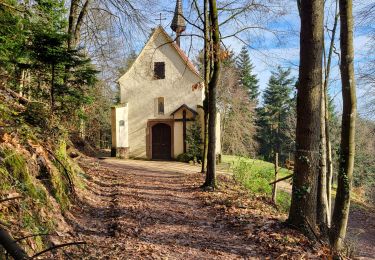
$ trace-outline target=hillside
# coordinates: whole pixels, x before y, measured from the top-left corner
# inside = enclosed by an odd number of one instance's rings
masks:
[[[5,235],[10,235],[17,240],[22,249],[30,256],[52,246],[74,240],[68,235],[71,230],[70,226],[65,222],[63,215],[72,205],[76,188],[82,186],[80,178],[82,171],[74,160],[67,155],[74,150],[62,128],[58,129],[45,117],[43,105],[20,97],[15,93],[2,87],[0,92],[0,215],[1,243],[9,243],[9,238]],[[3,253],[0,249],[0,258]],[[35,114],[35,109],[40,110]]]

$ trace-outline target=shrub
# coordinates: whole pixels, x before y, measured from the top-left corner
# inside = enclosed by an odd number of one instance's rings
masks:
[[[196,121],[194,121],[190,128],[189,127],[186,139],[188,145],[186,154],[191,158],[187,161],[190,161],[198,162],[202,161],[202,146],[203,142],[201,136],[201,128],[199,123],[197,119]]]
[[[38,102],[31,102],[27,104],[26,109],[23,113],[22,115],[26,122],[41,129],[49,129],[50,125],[49,121],[50,115],[50,113],[47,108],[45,104]]]
[[[266,196],[270,198],[272,194],[272,186],[268,184],[274,180],[274,176],[273,167],[266,167],[263,162],[257,160],[251,161],[244,159],[240,159],[234,164],[233,169],[234,179],[243,185],[247,189],[254,193],[259,194]],[[278,190],[277,195],[277,204],[282,212],[286,212],[289,210],[291,198],[290,194],[282,190]]]
[[[177,161],[182,162],[186,162],[186,163],[194,159],[193,158],[193,157],[187,153],[183,153],[179,155],[178,155],[176,159]]]
[[[238,164],[233,169],[234,174],[234,178],[241,183],[248,189],[255,193],[268,194],[272,192],[272,188],[269,184],[273,178],[273,174],[265,168],[259,168],[253,163],[247,162],[241,159]]]

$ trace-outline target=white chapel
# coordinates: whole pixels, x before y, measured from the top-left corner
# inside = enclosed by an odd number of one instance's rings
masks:
[[[120,105],[112,108],[112,155],[124,158],[138,158],[158,160],[170,160],[185,152],[187,148],[186,137],[188,129],[192,122],[198,120],[203,130],[203,122],[204,114],[203,110],[204,90],[203,79],[197,70],[180,47],[180,35],[186,28],[182,13],[182,5],[181,0],[177,0],[175,13],[171,27],[176,34],[176,40],[172,39],[164,29],[160,26],[156,28],[133,64],[126,73],[119,78],[118,82],[120,86]],[[218,115],[216,153],[221,154],[220,133],[220,119]]]

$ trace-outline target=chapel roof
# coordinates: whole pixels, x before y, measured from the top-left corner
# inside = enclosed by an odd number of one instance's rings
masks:
[[[183,60],[186,64],[189,69],[195,74],[200,77],[201,77],[197,69],[196,68],[185,53],[164,29],[163,27],[159,26],[158,26],[154,33],[155,35],[158,30],[159,30],[164,34],[167,39],[168,42],[175,48],[179,55]]]
[[[198,112],[191,108],[185,104],[182,105],[170,114],[172,115],[172,116],[179,111],[183,109],[185,109],[191,112],[194,116],[198,115]]]

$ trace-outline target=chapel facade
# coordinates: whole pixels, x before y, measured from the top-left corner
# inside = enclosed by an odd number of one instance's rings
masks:
[[[176,4],[176,10],[171,27],[176,34],[176,39],[172,39],[164,29],[160,26],[155,29],[137,58],[127,72],[119,78],[118,82],[120,86],[120,105],[112,108],[112,155],[124,158],[138,158],[160,160],[168,160],[175,159],[178,155],[186,152],[188,148],[186,138],[190,125],[195,121],[199,121],[203,132],[204,114],[203,110],[204,90],[203,80],[197,70],[180,47],[180,35],[185,29],[185,22],[182,15],[182,2],[178,0]],[[220,133],[220,118],[218,114],[216,152],[221,154]]]

